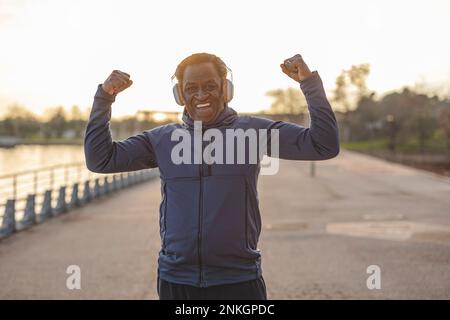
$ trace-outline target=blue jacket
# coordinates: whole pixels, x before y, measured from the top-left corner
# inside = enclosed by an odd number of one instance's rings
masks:
[[[176,129],[185,129],[192,134],[194,125],[192,119],[184,112],[183,123],[164,125],[141,133],[122,141],[113,141],[109,128],[111,108],[116,96],[107,94],[99,84],[86,130],[84,145],[86,163],[89,170],[99,173],[125,172],[158,167],[160,172],[162,200],[160,206],[160,226],[161,246],[158,262],[158,274],[161,279],[174,283],[203,287],[240,282],[256,279],[262,275],[261,262],[261,253],[257,246],[262,224],[258,203],[257,180],[260,169],[260,164],[196,164],[174,164],[171,160],[171,150],[178,141],[171,141],[171,133]],[[238,116],[234,110],[227,106],[210,127],[218,128],[222,133],[226,129],[279,129],[279,158],[295,160],[323,160],[335,157],[339,152],[338,128],[334,114],[325,94],[319,73],[314,72],[312,76],[302,81],[300,86],[306,98],[311,119],[309,128],[290,123],[251,116]]]

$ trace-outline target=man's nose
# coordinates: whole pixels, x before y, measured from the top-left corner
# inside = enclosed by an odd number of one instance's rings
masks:
[[[196,99],[201,101],[207,98],[208,94],[208,92],[202,89],[199,89],[196,94]]]

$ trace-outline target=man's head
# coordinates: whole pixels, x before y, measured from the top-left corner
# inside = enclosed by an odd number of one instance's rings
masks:
[[[177,67],[175,74],[179,84],[187,112],[193,120],[201,121],[206,124],[213,122],[224,108],[225,103],[224,94],[227,72],[227,68],[224,62],[218,57],[214,55],[206,53],[198,53],[185,58]]]

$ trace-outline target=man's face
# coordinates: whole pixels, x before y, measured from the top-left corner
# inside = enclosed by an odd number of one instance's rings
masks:
[[[224,108],[224,101],[222,89],[222,80],[219,74],[211,62],[203,62],[205,63],[196,64],[187,66],[184,72],[182,83],[182,89],[183,95],[186,105],[186,109],[190,117],[194,120],[201,121],[205,124],[213,122]]]

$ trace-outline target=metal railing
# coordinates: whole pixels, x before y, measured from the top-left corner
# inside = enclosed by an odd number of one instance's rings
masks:
[[[95,199],[109,194],[116,191],[159,176],[159,169],[152,169],[114,174],[97,174],[88,170],[84,162],[74,163],[50,166],[37,169],[18,172],[0,176],[0,239],[13,233],[29,227],[34,224],[42,222],[53,216],[64,213],[71,209],[85,204]]]

